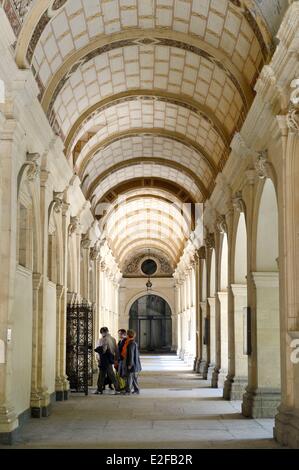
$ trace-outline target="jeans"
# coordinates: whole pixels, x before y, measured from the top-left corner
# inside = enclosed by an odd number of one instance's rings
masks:
[[[138,374],[137,374],[134,372],[128,372],[127,375],[127,379],[126,392],[131,392],[133,386],[135,392],[137,392],[139,391],[138,380]]]

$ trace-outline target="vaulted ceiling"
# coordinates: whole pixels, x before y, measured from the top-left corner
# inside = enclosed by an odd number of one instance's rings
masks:
[[[40,89],[39,99],[53,129],[64,141],[66,158],[81,179],[83,192],[91,201],[95,216],[102,217],[101,204],[111,203],[114,210],[105,210],[104,225],[111,248],[120,264],[137,250],[147,247],[156,248],[166,255],[173,266],[178,260],[192,226],[186,227],[186,217],[177,202],[204,202],[212,192],[218,172],[222,170],[229,155],[229,145],[234,133],[241,128],[254,96],[254,85],[261,69],[273,52],[273,31],[287,0],[208,0],[1,0],[17,37],[15,47],[17,65],[31,68]],[[125,196],[126,202],[116,203],[119,195]]]

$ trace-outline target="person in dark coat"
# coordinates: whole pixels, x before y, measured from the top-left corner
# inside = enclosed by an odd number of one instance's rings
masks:
[[[133,393],[138,394],[140,393],[138,382],[138,373],[142,370],[139,353],[138,346],[135,340],[136,335],[134,330],[127,330],[127,339],[122,351],[124,359],[124,369],[126,372],[126,394],[130,394],[133,386]]]
[[[125,378],[124,367],[124,363],[123,365],[124,358],[122,352],[122,351],[127,339],[127,332],[125,329],[121,329],[117,331],[119,336],[118,348],[117,361],[115,364],[115,368],[121,378]]]

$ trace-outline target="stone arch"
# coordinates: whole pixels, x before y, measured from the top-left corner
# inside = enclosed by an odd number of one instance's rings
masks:
[[[234,284],[241,284],[246,283],[247,271],[247,229],[246,225],[245,214],[241,212],[238,219],[237,227],[235,235],[234,246]]]
[[[227,290],[228,280],[228,238],[226,233],[225,232],[222,236],[221,244],[220,249],[220,275],[219,279],[220,285],[219,284],[220,291],[225,291]]]
[[[280,336],[279,289],[278,254],[278,208],[275,183],[272,178],[265,178],[259,186],[255,204],[255,217],[253,221],[253,237],[252,264],[254,268],[251,274],[251,297],[250,301],[251,313],[251,327],[252,331],[251,346],[252,350],[249,359],[249,390],[244,396],[242,411],[245,416],[258,417],[275,417],[281,398]],[[271,235],[271,243],[269,243],[269,235]]]
[[[168,302],[159,295],[153,294],[152,292],[149,292],[135,300],[130,309],[129,314],[129,327],[135,330],[139,347],[143,351],[149,351],[170,352],[172,344],[172,311]]]
[[[148,292],[145,288],[137,294],[133,295],[127,303],[124,312],[125,312],[125,316],[128,320],[130,310],[134,302],[140,298],[148,294]],[[155,295],[160,297],[167,302],[170,307],[173,316],[174,310],[174,305],[172,301],[163,293],[158,290],[152,290],[150,291],[151,295]]]
[[[214,297],[216,292],[216,255],[214,247],[211,251],[210,268],[210,284],[209,282],[210,289],[209,287],[210,293],[210,297]]]

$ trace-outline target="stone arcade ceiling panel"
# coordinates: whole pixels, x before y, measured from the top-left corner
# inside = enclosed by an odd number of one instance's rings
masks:
[[[39,99],[53,129],[64,141],[66,158],[82,180],[82,189],[91,201],[95,216],[100,217],[99,205],[110,201],[118,214],[117,196],[135,193],[135,197],[120,206],[131,210],[125,216],[131,224],[119,231],[105,215],[105,226],[109,231],[110,243],[121,262],[133,255],[132,250],[143,250],[148,244],[165,254],[174,267],[184,245],[186,234],[177,229],[187,222],[181,210],[175,205],[170,220],[165,201],[204,202],[212,192],[217,174],[223,169],[229,153],[229,145],[234,133],[241,128],[254,96],[253,87],[261,69],[273,53],[273,36],[288,4],[286,0],[0,0],[16,35],[15,51],[17,64],[22,68],[30,67],[40,89]],[[143,223],[145,228],[133,231],[135,221]],[[161,216],[159,220],[154,219],[158,212]],[[131,244],[127,243],[130,234]]]

